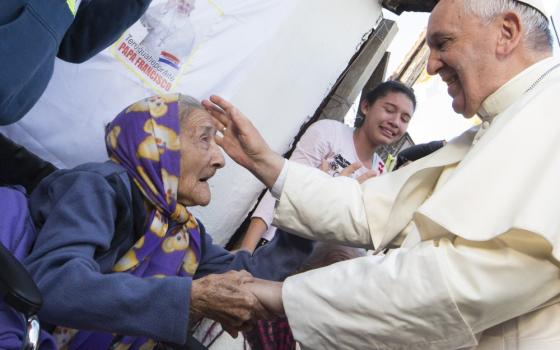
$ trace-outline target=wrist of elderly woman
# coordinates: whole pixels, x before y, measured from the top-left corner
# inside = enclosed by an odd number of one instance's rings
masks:
[[[253,276],[245,271],[230,271],[223,274],[212,274],[193,281],[191,285],[191,294],[190,313],[194,315],[206,316],[220,309],[221,304],[225,304],[240,295],[242,296],[245,291],[241,288],[243,284],[253,281]],[[227,312],[227,308],[222,311]]]
[[[259,301],[256,296],[252,293],[248,287],[254,280],[253,276],[245,271],[229,271],[228,273],[209,275],[200,279],[193,281],[191,289],[191,301],[190,312],[191,318],[206,317],[219,322],[230,334],[234,334],[236,330],[242,330],[247,328],[251,321],[255,319],[270,318],[271,316],[269,312]]]

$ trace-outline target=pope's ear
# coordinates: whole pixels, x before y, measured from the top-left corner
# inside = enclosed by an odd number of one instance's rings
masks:
[[[507,12],[498,19],[497,25],[499,30],[496,48],[497,55],[502,57],[511,54],[520,44],[523,34],[523,30],[520,18],[515,12]]]

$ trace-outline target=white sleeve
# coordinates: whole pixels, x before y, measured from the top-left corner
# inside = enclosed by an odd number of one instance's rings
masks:
[[[285,182],[274,215],[273,225],[303,237],[318,240],[341,243],[345,245],[372,248],[372,239],[369,229],[364,205],[362,200],[363,196],[361,185],[355,180],[348,177],[332,177],[318,169],[307,167],[288,160],[284,169],[287,173]]]
[[[322,120],[311,125],[298,142],[295,149],[290,158],[293,161],[316,168],[320,166],[322,161],[331,153],[331,145],[332,139],[336,136],[334,123],[339,123],[331,120]],[[276,202],[275,198],[279,198],[282,191],[284,180],[285,182],[286,162],[283,170],[272,189],[273,193],[267,192],[259,203],[252,216],[260,218],[266,223],[268,228],[270,228],[273,218],[274,209]],[[275,191],[278,195],[274,195]]]
[[[475,242],[457,238],[452,242],[446,239],[440,240],[438,249],[436,249],[438,261],[451,294],[462,314],[475,334],[495,325],[529,312],[560,294],[559,268],[553,262],[549,244],[535,235],[520,230],[510,232],[493,240],[484,242]]]
[[[286,181],[288,169],[288,161],[284,160],[283,166],[280,173],[272,187],[271,187],[269,192],[270,192],[275,200],[279,200],[280,198]]]
[[[485,242],[469,242],[457,238],[454,243],[446,238],[439,241],[424,241],[410,248],[399,248],[384,256],[370,256],[343,262],[321,269],[288,278],[283,286],[283,302],[295,339],[302,344],[302,349],[437,349],[448,350],[476,345],[475,333],[531,311],[560,293],[560,281],[557,267],[552,263],[545,244],[525,241],[525,248],[509,246],[501,239]]]

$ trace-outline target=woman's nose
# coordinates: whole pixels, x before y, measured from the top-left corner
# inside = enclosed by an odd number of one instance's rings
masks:
[[[213,166],[218,169],[223,168],[225,165],[225,159],[221,150],[218,145],[214,145],[213,148],[212,162],[212,166]]]

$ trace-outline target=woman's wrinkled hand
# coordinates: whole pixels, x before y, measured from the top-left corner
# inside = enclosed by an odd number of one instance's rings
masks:
[[[252,326],[253,320],[274,318],[274,316],[259,300],[251,291],[252,290],[248,287],[254,280],[253,276],[245,271],[230,271],[223,274],[212,274],[196,280],[192,281],[190,313],[192,318],[205,317],[212,319],[220,323],[227,332],[235,338],[239,331],[249,330]]]

